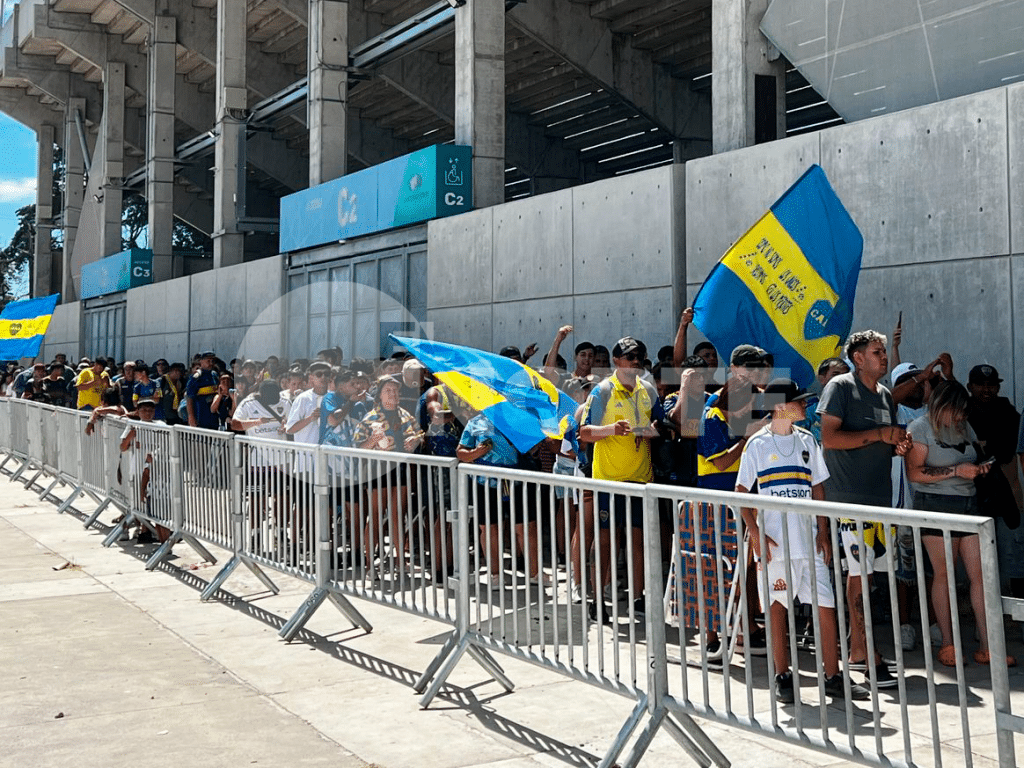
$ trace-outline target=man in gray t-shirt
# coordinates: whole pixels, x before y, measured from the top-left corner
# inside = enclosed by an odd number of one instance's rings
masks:
[[[846,356],[854,365],[854,372],[833,377],[824,388],[818,407],[825,461],[831,477],[824,483],[825,497],[831,501],[889,507],[891,503],[891,462],[893,454],[905,455],[910,445],[905,428],[897,425],[895,405],[890,392],[879,382],[888,370],[885,335],[869,330],[851,334],[847,342]],[[847,596],[851,619],[850,667],[867,668],[866,620],[860,573],[872,574],[874,524],[864,526],[844,520],[840,526],[848,563]],[[898,684],[876,650],[873,654],[876,682],[880,688],[894,687]]]
[[[824,485],[829,501],[874,505],[888,507],[892,503],[891,472],[893,444],[878,436],[880,428],[889,428],[897,424],[895,403],[888,389],[877,383],[873,389],[867,386],[855,372],[834,376],[823,390],[817,411],[822,414],[824,453],[830,476]],[[857,434],[863,442],[847,448],[830,447],[831,441],[826,438],[824,426],[826,414],[839,420],[837,431]]]

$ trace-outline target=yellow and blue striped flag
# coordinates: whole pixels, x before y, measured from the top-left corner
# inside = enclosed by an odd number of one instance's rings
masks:
[[[38,353],[60,295],[55,294],[47,297],[12,302],[6,305],[0,315],[0,360],[17,360],[23,358],[34,358]]]
[[[536,371],[515,360],[468,347],[434,341],[400,337],[392,334],[390,338],[412,354],[443,383],[474,409],[486,415],[498,430],[521,452],[528,451],[545,438],[563,438],[568,430],[575,426],[574,414],[578,404]]]
[[[804,387],[813,380],[820,362],[837,354],[850,331],[863,247],[862,235],[830,185],[822,168],[814,164],[723,257],[711,272],[694,301],[694,323],[725,356],[739,344],[756,344],[774,355],[776,368],[789,369],[791,378]]]

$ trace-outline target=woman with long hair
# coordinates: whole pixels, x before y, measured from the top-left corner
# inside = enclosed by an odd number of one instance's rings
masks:
[[[928,402],[928,413],[909,424],[908,431],[913,438],[913,445],[905,458],[908,477],[913,485],[915,509],[967,515],[979,515],[974,479],[989,472],[989,463],[978,463],[979,449],[976,435],[967,420],[969,394],[964,385],[949,379],[934,388]],[[980,639],[980,647],[973,655],[978,664],[988,664],[990,660],[988,645],[979,535],[956,531],[950,532],[953,562],[947,562],[942,530],[925,528],[921,530],[923,544],[933,568],[934,575],[931,587],[931,597],[937,622],[942,634],[942,646],[938,654],[939,661],[946,666],[955,666],[956,660],[953,642],[949,584],[949,573],[958,559],[963,563],[970,583],[970,598]],[[1007,657],[1008,666],[1015,666],[1014,657]]]
[[[414,453],[424,437],[415,418],[399,405],[402,385],[401,378],[383,375],[378,381],[374,407],[358,424],[353,435],[353,444],[358,448],[391,452]],[[391,553],[400,558],[406,549],[403,532],[402,515],[408,482],[408,474],[401,463],[388,470],[389,462],[376,462],[378,471],[374,472],[372,466],[359,474],[369,478],[370,506],[363,537],[367,566],[372,564],[374,551],[382,541],[385,509],[388,513]],[[387,556],[381,545],[379,555],[383,564]]]

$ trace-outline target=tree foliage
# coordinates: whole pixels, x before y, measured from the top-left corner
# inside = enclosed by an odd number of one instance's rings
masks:
[[[33,258],[35,235],[35,204],[17,209],[18,225],[9,244],[0,251],[0,309],[11,301],[22,297],[26,291],[25,281]]]

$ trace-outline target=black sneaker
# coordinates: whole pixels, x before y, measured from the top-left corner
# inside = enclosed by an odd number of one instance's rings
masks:
[[[707,651],[707,665],[709,669],[721,670],[724,666],[723,662],[724,650],[723,645],[720,639],[716,639],[708,642],[706,647]]]
[[[866,661],[851,661],[846,665],[849,671],[863,672],[867,672],[867,665]],[[881,657],[880,666],[884,666],[890,671],[896,671],[898,667],[896,660]]]
[[[600,613],[600,623],[610,626],[613,622],[612,611],[612,607],[607,604],[600,604],[596,601],[590,601],[588,604],[588,614],[591,621],[598,622],[599,618],[598,614]]]
[[[830,677],[826,676],[824,682],[826,696],[834,698],[845,698],[844,679],[840,672]],[[865,700],[870,698],[870,690],[851,681],[851,693],[850,698],[853,700]]]
[[[635,600],[633,604],[633,614],[636,620],[641,622],[645,620],[645,599],[641,597]]]
[[[767,647],[766,634],[763,629],[758,629],[750,634],[749,643],[747,643],[747,638],[744,638],[744,643],[748,645],[750,656],[767,656]]]
[[[879,689],[887,689],[896,687],[899,684],[897,678],[893,676],[889,668],[884,661],[875,667],[876,682]],[[869,675],[866,675],[866,681],[865,685],[870,689],[871,680]]]
[[[777,701],[782,704],[790,704],[794,703],[794,683],[791,671],[775,675],[775,693]]]

